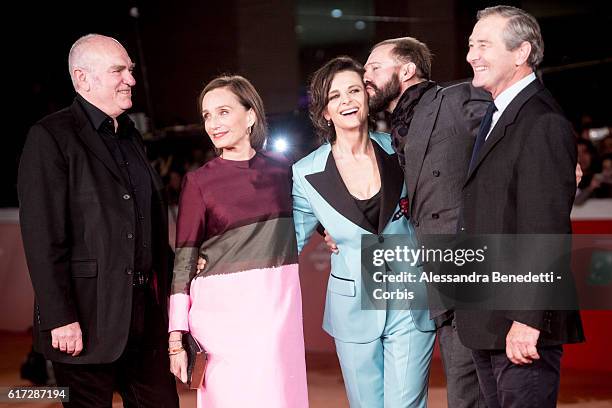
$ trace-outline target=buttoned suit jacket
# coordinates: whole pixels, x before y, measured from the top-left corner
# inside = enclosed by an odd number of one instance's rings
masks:
[[[462,208],[460,218],[460,232],[471,234],[571,234],[570,214],[576,190],[575,172],[576,162],[576,147],[572,128],[552,96],[536,78],[514,98],[501,115],[478,154],[475,165],[468,175],[462,190]],[[456,310],[457,331],[463,344],[473,349],[504,349],[506,336],[514,320],[540,330],[538,346],[548,346],[582,341],[584,338],[579,311],[533,310],[483,311]]]
[[[111,363],[120,356],[126,345],[130,327],[132,304],[136,217],[133,199],[109,150],[91,123],[80,103],[76,99],[71,106],[48,116],[36,123],[29,131],[19,166],[18,189],[20,205],[20,223],[28,267],[35,292],[34,319],[34,346],[50,360],[68,363],[86,364]],[[159,309],[158,317],[167,327],[167,301],[172,254],[168,244],[167,213],[161,179],[148,163],[142,140],[133,140],[135,149],[148,169],[152,182],[152,234],[153,278]],[[75,321],[79,322],[83,335],[84,349],[80,356],[74,357],[51,347],[51,330]]]
[[[418,238],[421,243],[425,234],[453,234],[457,232],[462,189],[467,173],[473,146],[481,120],[491,99],[489,93],[468,83],[460,83],[443,88],[437,85],[425,92],[414,109],[414,114],[405,138],[404,151],[405,162],[404,171],[410,206],[410,216]],[[439,307],[431,307],[431,317],[441,321],[448,318],[449,311]]]
[[[328,281],[323,327],[329,334],[340,341],[360,343],[370,342],[380,337],[384,329],[386,320],[386,310],[366,310],[362,309],[361,234],[403,234],[406,242],[416,247],[414,231],[405,215],[393,220],[400,209],[399,200],[407,195],[397,157],[393,151],[389,134],[371,132],[370,137],[374,146],[381,179],[381,207],[378,227],[370,225],[350,195],[338,173],[329,167],[333,158],[330,144],[325,144],[293,165],[293,210],[298,247],[301,251],[319,223],[333,236],[339,249],[338,254],[331,254],[331,271]],[[436,330],[429,317],[428,309],[410,310],[417,329],[424,331]],[[415,292],[415,299],[425,299],[426,291],[424,285],[416,284],[411,287]],[[404,271],[419,274],[420,268],[412,267]],[[394,268],[399,265],[389,264]]]

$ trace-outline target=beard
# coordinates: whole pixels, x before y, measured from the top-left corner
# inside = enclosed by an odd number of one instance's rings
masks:
[[[393,73],[389,81],[380,88],[378,88],[374,83],[368,83],[367,86],[371,87],[374,91],[374,95],[369,98],[369,106],[370,112],[376,113],[381,112],[386,110],[391,102],[400,96],[401,91],[399,77],[397,73]]]

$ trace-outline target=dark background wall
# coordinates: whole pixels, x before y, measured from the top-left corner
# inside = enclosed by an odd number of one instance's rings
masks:
[[[248,77],[261,93],[272,123],[272,133],[280,132],[294,138],[294,145],[307,145],[310,139],[305,113],[307,81],[312,72],[329,59],[342,53],[364,61],[372,44],[387,38],[412,35],[426,42],[435,54],[433,73],[434,79],[443,82],[470,77],[470,69],[465,60],[466,45],[478,9],[500,2],[447,0],[394,1],[384,0],[299,0],[148,1],[112,0],[103,2],[14,2],[6,6],[2,16],[14,26],[4,35],[6,46],[3,59],[12,74],[4,76],[9,108],[6,112],[2,154],[2,178],[0,206],[16,205],[15,188],[16,166],[27,130],[37,119],[71,103],[74,95],[67,70],[67,56],[70,45],[80,36],[92,32],[114,36],[124,44],[137,65],[133,112],[147,112],[157,130],[173,125],[197,124],[196,99],[203,85],[215,75],[225,72],[239,73]],[[546,46],[542,77],[578,128],[582,114],[592,115],[595,124],[610,125],[611,69],[612,48],[610,30],[612,15],[608,2],[559,0],[555,1],[528,0],[504,2],[522,7],[536,16],[541,24]],[[333,9],[342,10],[342,16],[336,19],[330,15]],[[139,18],[130,15],[131,7],[138,7]],[[145,66],[149,96],[142,71]],[[161,137],[169,133],[157,132],[150,136]]]

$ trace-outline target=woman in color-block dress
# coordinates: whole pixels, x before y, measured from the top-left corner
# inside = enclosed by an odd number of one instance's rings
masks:
[[[214,78],[202,91],[199,101],[206,131],[220,155],[197,170],[186,174],[180,199],[177,226],[176,255],[169,315],[169,346],[172,372],[182,381],[186,380],[186,353],[180,349],[182,332],[189,331],[207,351],[209,360],[203,385],[198,391],[198,407],[234,407],[299,408],[308,406],[297,248],[292,214],[290,164],[285,159],[262,151],[266,133],[265,116],[261,99],[251,84],[240,76]],[[208,261],[202,272],[196,271],[196,262],[201,253]]]

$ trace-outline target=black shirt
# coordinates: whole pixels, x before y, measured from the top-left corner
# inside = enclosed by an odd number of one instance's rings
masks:
[[[137,149],[141,149],[137,141],[140,136],[133,123],[125,113],[117,117],[118,128],[115,133],[113,119],[78,94],[77,99],[85,110],[93,126],[104,142],[118,167],[122,176],[124,185],[128,190],[133,199],[136,217],[135,221],[136,231],[126,233],[128,240],[134,240],[135,248],[134,269],[136,273],[149,274],[152,268],[151,235],[152,228],[151,209],[153,189],[152,182],[147,163]]]
[[[364,215],[368,221],[374,228],[378,230],[379,222],[379,217],[381,206],[381,195],[382,187],[375,195],[370,198],[366,199],[359,199],[353,196],[357,206]]]
[[[398,103],[390,117],[391,125],[391,130],[392,146],[397,155],[403,169],[405,165],[404,148],[406,142],[406,137],[414,114],[414,110],[421,98],[428,90],[437,85],[431,81],[424,81],[411,86],[405,90],[398,101]]]

